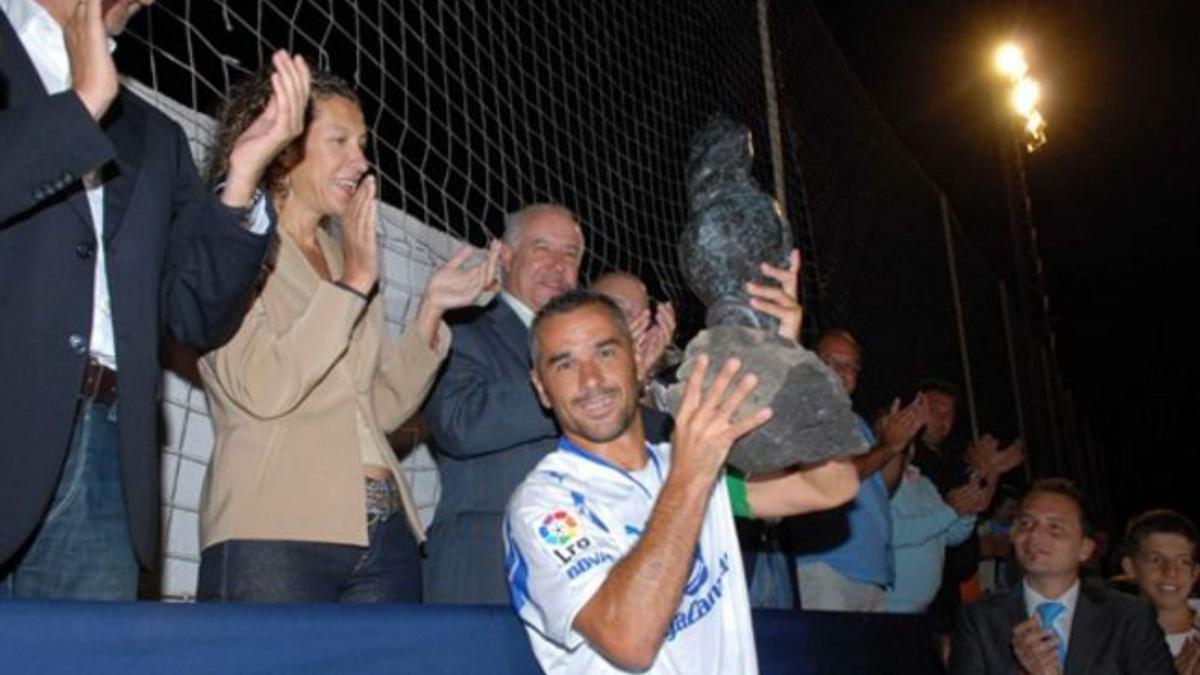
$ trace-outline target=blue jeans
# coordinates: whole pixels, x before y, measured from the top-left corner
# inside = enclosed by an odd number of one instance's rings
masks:
[[[386,518],[376,518],[368,523],[368,547],[316,542],[269,540],[229,540],[206,548],[201,555],[197,594],[198,601],[235,602],[421,602],[421,566],[417,544],[402,513],[396,513]]]
[[[43,521],[21,553],[0,574],[0,599],[135,600],[137,595],[138,567],[129,534],[123,495],[117,427],[117,406],[81,400],[75,419],[71,443],[56,491]]]

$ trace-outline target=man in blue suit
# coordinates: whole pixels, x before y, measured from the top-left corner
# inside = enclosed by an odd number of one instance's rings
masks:
[[[541,458],[554,449],[559,432],[551,414],[541,406],[531,383],[528,344],[529,327],[537,311],[556,295],[576,287],[584,243],[581,227],[569,209],[555,204],[533,204],[507,217],[500,258],[504,288],[496,301],[472,320],[454,325],[451,352],[423,413],[436,443],[442,494],[428,535],[425,601],[440,603],[501,604],[509,603],[501,531],[503,514],[511,493]]]
[[[253,200],[263,167],[303,129],[303,114],[308,95],[308,72],[302,61],[275,54],[276,86],[269,108],[235,144],[223,192],[212,196],[200,183],[182,130],[145,102],[119,87],[108,41],[147,0],[0,0],[0,219],[0,409],[0,598],[134,599],[139,566],[155,563],[159,536],[158,355],[163,331],[200,350],[216,345],[236,327],[267,248],[269,222]]]

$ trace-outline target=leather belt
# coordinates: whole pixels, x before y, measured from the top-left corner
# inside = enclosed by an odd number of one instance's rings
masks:
[[[117,384],[117,372],[105,366],[90,358],[86,366],[80,392],[81,398],[102,403],[111,404],[116,402],[118,393]]]

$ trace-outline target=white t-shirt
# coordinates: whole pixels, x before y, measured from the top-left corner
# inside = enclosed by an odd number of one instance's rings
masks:
[[[630,473],[562,439],[558,450],[545,457],[518,487],[508,505],[505,523],[506,564],[512,601],[525,624],[536,657],[546,673],[593,674],[625,673],[594,650],[572,626],[576,616],[600,587],[614,565],[634,547],[649,518],[669,470],[670,445],[647,446],[648,460],[644,469]],[[758,672],[749,604],[732,510],[724,480],[717,480],[702,525],[696,555],[679,609],[668,626],[667,637],[649,673],[693,674],[750,675]]]
[[[1186,631],[1181,633],[1166,634],[1166,639],[1170,651],[1173,658],[1178,656],[1186,641],[1190,638],[1200,639],[1200,615],[1198,615],[1196,621],[1193,626]],[[1193,599],[1188,601],[1189,606],[1196,612],[1200,613],[1200,600]]]

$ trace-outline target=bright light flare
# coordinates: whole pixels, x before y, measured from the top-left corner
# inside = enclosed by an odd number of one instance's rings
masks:
[[[1036,81],[1027,77],[1020,80],[1013,88],[1011,98],[1014,109],[1023,117],[1029,120],[1036,111],[1036,106],[1040,99],[1040,87]]]
[[[1045,129],[1046,125],[1045,120],[1038,111],[1034,110],[1026,119],[1026,123],[1024,127],[1026,138],[1026,148],[1028,152],[1032,152],[1042,146],[1046,141]]]
[[[1005,43],[996,50],[993,57],[993,66],[1009,83],[1008,100],[1013,110],[1023,121],[1022,128],[1026,149],[1031,153],[1046,142],[1045,128],[1046,122],[1037,107],[1041,97],[1040,85],[1028,75],[1029,68],[1023,50],[1014,43]]]
[[[1018,81],[1028,72],[1028,66],[1021,48],[1011,43],[1007,43],[998,48],[994,57],[994,64],[997,71],[1014,81]]]

